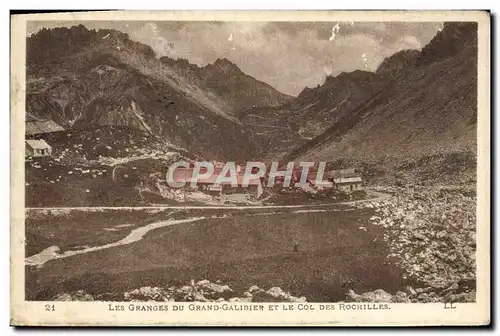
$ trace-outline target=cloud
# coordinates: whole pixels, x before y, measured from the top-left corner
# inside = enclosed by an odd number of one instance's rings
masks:
[[[362,61],[364,65],[364,68],[367,69],[369,68],[368,59],[365,53],[364,52],[361,56]]]
[[[334,40],[336,36],[337,33],[338,35],[340,28],[340,24],[337,22],[332,28],[331,35],[329,39],[330,42]]]
[[[401,38],[400,43],[403,49],[420,49],[423,47],[422,46],[419,40],[414,36],[408,35],[406,35]]]
[[[148,22],[140,27],[133,30],[132,29],[131,38],[147,44],[151,46],[156,53],[161,56],[171,53],[175,46],[174,42],[169,41],[162,33],[162,32],[156,23]]]

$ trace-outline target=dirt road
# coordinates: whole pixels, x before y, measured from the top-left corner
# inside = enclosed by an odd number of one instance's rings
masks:
[[[369,202],[379,202],[391,196],[390,194],[369,190],[367,192],[369,198],[361,200],[321,204],[311,204],[289,205],[267,205],[233,206],[215,206],[211,205],[203,206],[192,206],[188,205],[184,206],[155,205],[147,206],[125,207],[115,207],[111,206],[97,207],[28,207],[27,210],[86,210],[90,211],[95,210],[123,210],[132,208],[137,210],[158,209],[187,210],[194,209],[209,209],[213,210],[228,209],[242,210],[251,209],[270,209],[293,208],[306,208],[329,207],[341,205],[354,205]]]

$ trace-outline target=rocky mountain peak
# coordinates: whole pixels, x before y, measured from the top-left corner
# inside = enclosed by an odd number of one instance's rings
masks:
[[[414,67],[415,63],[420,55],[420,51],[412,49],[406,49],[398,52],[389,57],[385,58],[376,71],[377,74],[384,75],[388,75],[394,78],[405,69],[409,67]]]
[[[219,58],[211,65],[206,66],[209,67],[214,67],[228,73],[229,72],[241,72],[240,68],[237,65],[226,58]]]
[[[432,62],[455,56],[460,54],[462,57],[466,55],[475,57],[477,53],[477,23],[465,22],[446,22],[443,27],[443,28],[422,50],[421,55],[417,63],[420,65],[428,64]]]
[[[340,92],[321,94],[308,94],[312,99],[307,102],[309,113],[313,109],[324,110],[331,106],[335,106],[328,116],[336,115],[344,108],[341,118],[336,118],[328,129],[289,154],[285,159],[335,159],[344,158],[366,162],[378,162],[383,159],[392,162],[428,155],[438,155],[454,152],[467,152],[476,147],[477,93],[477,24],[472,22],[444,23],[443,29],[420,51],[414,50],[404,50],[384,60],[376,72],[370,85],[368,79],[360,82],[361,72],[355,76],[351,73],[350,84],[358,83],[349,87],[343,99],[339,101]],[[362,96],[358,92],[368,92]],[[345,85],[337,85],[340,89]],[[336,104],[330,103],[335,100]]]

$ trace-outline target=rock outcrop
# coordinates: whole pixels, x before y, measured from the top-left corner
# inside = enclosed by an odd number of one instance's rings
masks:
[[[159,301],[186,302],[190,301],[203,302],[306,302],[307,298],[295,296],[283,290],[279,287],[273,287],[267,290],[261,288],[255,285],[250,286],[247,290],[237,292],[229,286],[214,282],[205,279],[195,282],[193,279],[189,285],[178,286],[158,287],[145,286],[123,293],[122,300],[142,302],[147,301]],[[53,300],[63,300],[67,301],[74,300],[89,300],[93,297],[81,291],[71,294],[59,294]]]

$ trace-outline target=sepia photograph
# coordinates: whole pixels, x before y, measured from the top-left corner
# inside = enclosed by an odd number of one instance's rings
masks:
[[[489,14],[485,12],[359,12],[323,12],[280,16],[270,13],[162,13],[91,13],[14,15],[11,34],[18,40],[12,47],[12,139],[12,241],[13,323],[28,325],[94,325],[97,320],[61,313],[66,305],[98,311],[111,325],[142,324],[150,313],[174,319],[164,323],[258,325],[266,321],[263,315],[280,314],[269,318],[279,324],[376,324],[363,314],[377,315],[391,324],[389,314],[400,312],[416,324],[489,324]],[[134,314],[131,320],[120,320],[120,312]],[[218,318],[204,322],[202,314],[215,314]],[[441,323],[435,311],[450,314]]]

